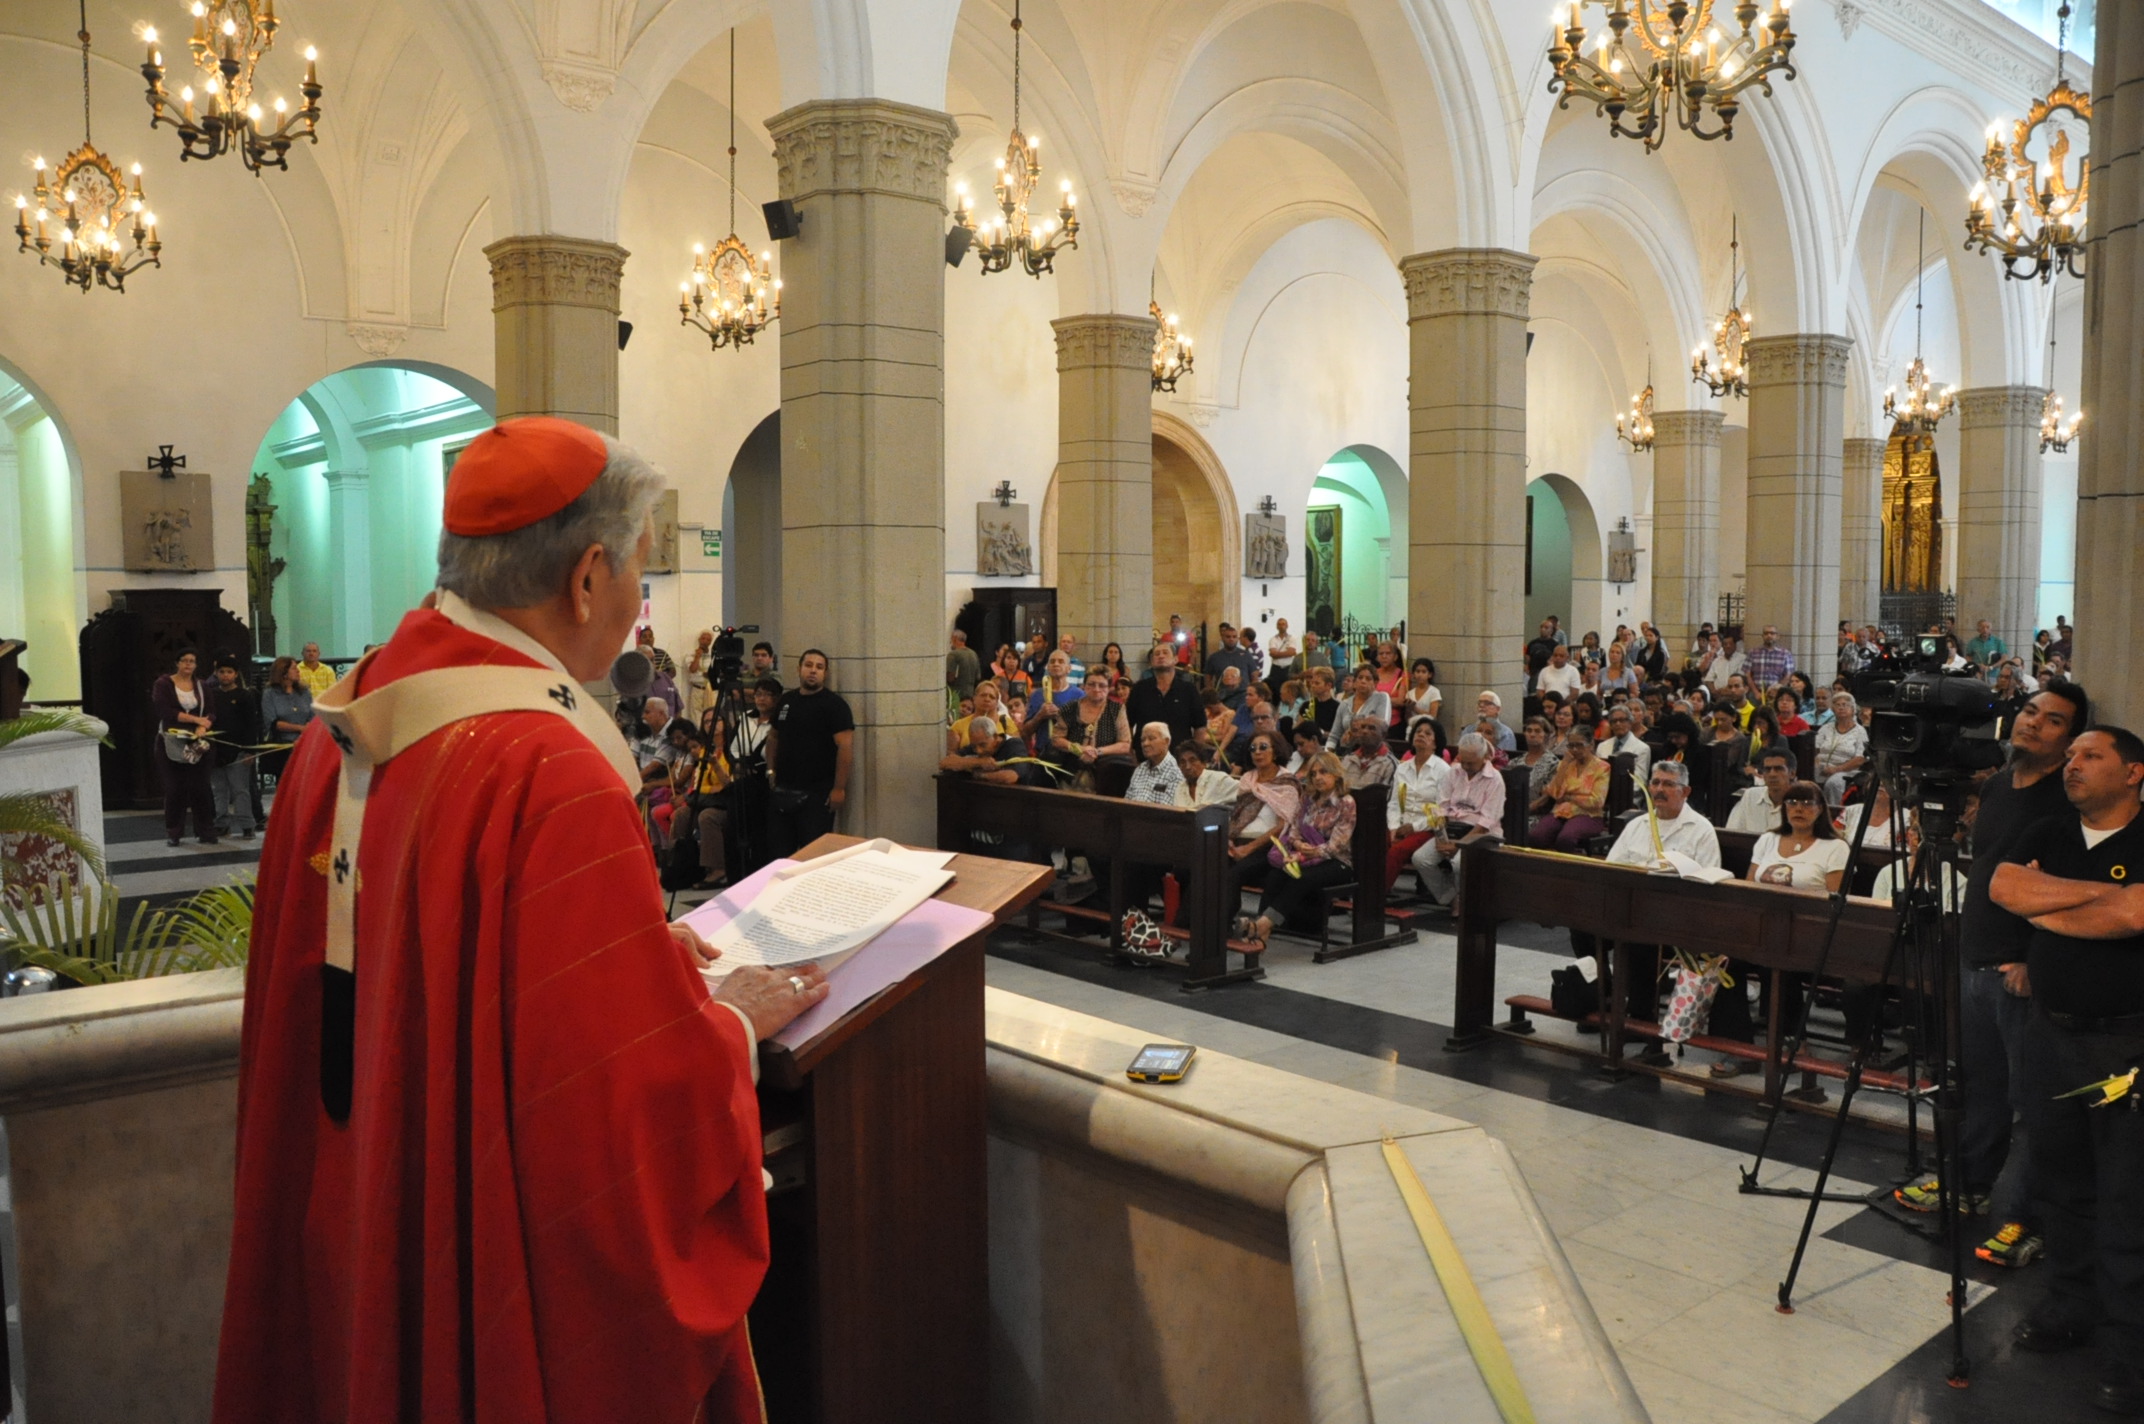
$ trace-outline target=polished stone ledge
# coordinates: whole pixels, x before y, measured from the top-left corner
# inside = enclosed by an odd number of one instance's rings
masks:
[[[1497,1424],[1498,1416],[1382,1155],[1382,1137],[1395,1137],[1436,1203],[1477,1283],[1539,1420],[1642,1424],[1648,1416],[1508,1150],[1470,1123],[1204,1050],[1185,1079],[1173,1085],[1133,1084],[1123,1070],[1150,1034],[993,988],[986,1004],[993,1134],[1093,1154],[1230,1205],[1281,1218],[1293,1277],[1304,1397],[1314,1424]]]
[[[236,1076],[243,1005],[244,970],[227,969],[19,997],[0,1001],[0,1117],[68,1104],[122,1096],[214,1078]]]

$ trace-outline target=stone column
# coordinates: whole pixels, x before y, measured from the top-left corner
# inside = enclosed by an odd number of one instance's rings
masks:
[[[326,656],[357,657],[372,638],[372,625],[370,473],[365,469],[323,471],[323,478],[329,490],[329,524],[333,554],[329,583],[332,594],[331,646],[323,650]]]
[[[615,436],[618,428],[618,344],[619,289],[626,250],[612,243],[554,236],[515,236],[496,241],[484,249],[490,261],[494,288],[496,413],[500,417],[554,414]]]
[[[1835,650],[1840,586],[1844,393],[1850,338],[1800,334],[1757,339],[1749,345],[1750,378],[1747,495],[1747,625],[1751,630],[1773,623],[1800,667],[1829,667]]]
[[[2039,423],[2046,391],[2039,387],[2013,386],[1965,390],[1957,398],[1961,422],[1956,595],[1960,636],[1970,638],[1979,619],[1986,618],[2009,648],[2022,654],[2032,644],[2040,573],[2042,480]]]
[[[801,232],[783,244],[781,344],[782,632],[785,656],[816,646],[831,657],[833,687],[847,699],[856,717],[855,762],[840,830],[930,845],[936,832],[929,779],[942,752],[944,609],[943,236],[952,120],[946,114],[886,101],[865,99],[809,102],[770,119],[781,195],[800,209]]]
[[[1429,655],[1438,665],[1448,726],[1469,725],[1477,693],[1490,688],[1502,694],[1508,714],[1516,714],[1523,691],[1526,443],[1526,329],[1534,255],[1499,249],[1455,249],[1406,257],[1400,265],[1410,307],[1409,624],[1410,652]]]
[[[1720,439],[1725,415],[1715,410],[1657,411],[1654,418],[1653,477],[1654,510],[1651,530],[1652,618],[1673,658],[1691,646],[1698,627],[1713,618],[1719,590]]]
[[[1153,583],[1151,361],[1156,323],[1146,315],[1098,314],[1053,320],[1059,375],[1059,430],[1057,564],[1059,632],[1075,634],[1082,646],[1100,647],[1113,640],[1127,649],[1145,649],[1153,639],[1155,618]]]
[[[2097,716],[2134,728],[2144,716],[2144,648],[2139,648],[2139,629],[2144,626],[2144,584],[2136,575],[2137,552],[2144,543],[2144,406],[2137,393],[2144,376],[2144,82],[2144,14],[2136,5],[2101,5],[2097,21],[2097,46],[2092,73],[2095,143],[2090,157],[2093,205],[2086,263],[2086,308],[2081,409],[2088,413],[2079,448],[2075,625],[2079,678],[2092,692]]]
[[[1845,440],[1842,472],[1841,559],[1839,616],[1858,625],[1876,623],[1880,617],[1882,564],[1882,483],[1887,441],[1883,438],[1853,438]]]

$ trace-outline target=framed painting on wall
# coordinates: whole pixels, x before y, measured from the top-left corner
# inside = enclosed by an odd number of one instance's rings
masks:
[[[1342,616],[1342,521],[1340,507],[1333,505],[1311,506],[1306,512],[1306,625],[1324,637],[1331,638]]]

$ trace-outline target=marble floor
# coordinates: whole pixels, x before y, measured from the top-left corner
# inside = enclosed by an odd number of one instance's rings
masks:
[[[1418,943],[1320,967],[1307,946],[1275,940],[1266,981],[1187,996],[1169,972],[1110,966],[1094,947],[1008,930],[992,941],[991,984],[1137,1027],[1162,1039],[1192,1043],[1479,1123],[1510,1145],[1657,1424],[1944,1424],[2090,1418],[2091,1366],[2076,1357],[2010,1357],[2007,1332],[2037,1291],[2031,1272],[2005,1273],[1974,1263],[1966,1317],[1970,1386],[1952,1389],[1947,1273],[1937,1247],[1863,1205],[1821,1206],[1788,1317],[1774,1307],[1807,1205],[1738,1190],[1764,1128],[1744,1102],[1639,1076],[1611,1084],[1580,1059],[1510,1040],[1458,1055],[1441,1048],[1451,1016],[1453,939],[1430,932]],[[1846,1131],[1831,1189],[1858,1193],[1897,1182],[1906,1170],[1904,1135],[1859,1121]],[[1499,959],[1498,993],[1546,993],[1548,970],[1570,962],[1559,935],[1513,925]],[[1828,1123],[1789,1114],[1775,1132],[1765,1185],[1805,1185],[1813,1180]],[[1861,1104],[1875,1120],[1899,1114],[1899,1105],[1864,1093]],[[1542,1036],[1575,1031],[1544,1023]]]

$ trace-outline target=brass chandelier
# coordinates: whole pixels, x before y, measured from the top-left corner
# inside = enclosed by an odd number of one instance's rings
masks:
[[[1917,243],[1916,292],[1916,353],[1906,375],[1904,401],[1898,398],[1898,387],[1885,391],[1884,415],[1894,423],[1894,430],[1916,435],[1931,435],[1955,407],[1956,392],[1954,387],[1946,387],[1939,394],[1935,391],[1922,355],[1922,286],[1925,263],[1925,208],[1920,213],[1920,237]]]
[[[1006,270],[1016,264],[1036,279],[1053,270],[1054,256],[1063,249],[1077,247],[1076,201],[1069,178],[1061,183],[1061,204],[1054,219],[1031,220],[1029,203],[1040,183],[1039,137],[1024,135],[1020,127],[1021,39],[1023,25],[1017,0],[1011,24],[1014,34],[1013,125],[1005,154],[998,159],[994,193],[1001,216],[985,219],[978,228],[966,184],[955,185],[958,202],[954,222],[969,233],[984,275]]]
[[[59,268],[64,280],[87,294],[95,286],[123,292],[126,277],[143,266],[160,265],[161,243],[142,188],[140,163],[131,164],[131,186],[117,165],[91,143],[90,36],[86,24],[86,0],[80,0],[78,40],[82,46],[84,143],[49,171],[42,156],[33,161],[36,180],[32,196],[16,195],[18,251],[34,253],[42,264]]]
[[[1738,217],[1731,226],[1731,277],[1728,310],[1716,324],[1712,344],[1719,357],[1719,365],[1716,373],[1704,346],[1694,348],[1691,364],[1692,380],[1704,386],[1716,397],[1738,396],[1746,398],[1749,393],[1746,358],[1752,327],[1750,316],[1740,306]]]
[[[2051,310],[2046,368],[2050,388],[2044,397],[2040,428],[2040,448],[2042,453],[2066,453],[2080,431],[2085,419],[2084,411],[2066,415],[2062,397],[2053,389],[2056,336],[2053,314]]]
[[[1628,414],[1619,414],[1616,418],[1617,438],[1629,446],[1633,454],[1646,452],[1653,449],[1655,444],[1654,411],[1655,390],[1652,381],[1651,361],[1649,356],[1647,384],[1641,392],[1633,396]]]
[[[2014,124],[2009,142],[2004,142],[2002,122],[1991,125],[1983,160],[1984,178],[1974,187],[1966,220],[1968,251],[1991,252],[2000,257],[2009,279],[2051,281],[2060,271],[2082,278],[2089,183],[2088,149],[2092,107],[2089,97],[2070,86],[2065,77],[2067,32],[2072,8],[2066,3],[2059,8],[2058,69],[2054,87]]]
[[[1192,372],[1194,365],[1191,338],[1180,333],[1176,313],[1164,314],[1156,301],[1150,299],[1150,314],[1157,324],[1152,358],[1152,389],[1156,392],[1174,393],[1179,380]]]
[[[306,67],[300,90],[303,103],[294,111],[280,94],[271,103],[272,119],[254,98],[256,71],[280,27],[273,0],[193,0],[193,30],[187,45],[203,91],[198,97],[192,85],[181,86],[176,109],[164,85],[166,71],[155,28],[142,32],[148,51],[142,68],[154,128],[169,125],[176,129],[182,141],[182,159],[211,160],[233,151],[256,175],[269,168],[288,170],[287,151],[300,138],[316,144],[322,87],[317,76],[317,50],[309,45],[304,52]]]
[[[1550,93],[1561,92],[1558,108],[1567,107],[1573,98],[1592,101],[1616,135],[1641,140],[1649,153],[1661,147],[1671,123],[1705,140],[1730,139],[1743,94],[1753,88],[1770,96],[1773,78],[1792,79],[1797,75],[1790,56],[1796,40],[1788,16],[1792,0],[1774,0],[1761,25],[1755,0],[1741,0],[1732,9],[1740,33],[1730,36],[1714,20],[1722,0],[1569,0],[1567,24],[1552,29]],[[1588,3],[1606,9],[1606,28],[1592,39],[1582,17]]]
[[[729,76],[730,139],[728,148],[730,233],[710,251],[696,243],[691,279],[681,283],[681,324],[695,326],[708,336],[713,349],[751,345],[758,333],[779,319],[781,282],[771,276],[771,252],[763,252],[756,261],[736,230],[736,35],[733,27],[730,37]]]

